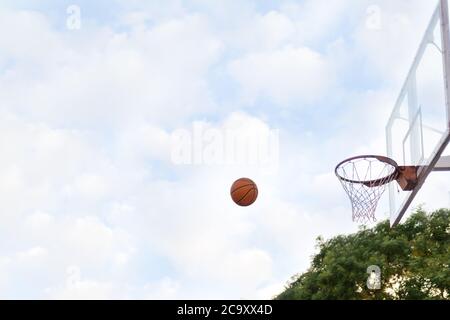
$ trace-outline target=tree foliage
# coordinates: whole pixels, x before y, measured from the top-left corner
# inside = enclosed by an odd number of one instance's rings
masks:
[[[313,258],[309,270],[303,274],[295,276],[284,292],[275,299],[300,299],[304,300],[315,299],[450,299],[450,210],[442,209],[427,215],[423,209],[419,208],[406,222],[391,229],[388,221],[381,222],[371,229],[363,229],[356,233],[345,236],[338,236],[327,241],[318,238],[317,243],[319,251]],[[377,265],[381,270],[381,289],[368,289],[367,282],[368,277],[367,268],[372,265]]]

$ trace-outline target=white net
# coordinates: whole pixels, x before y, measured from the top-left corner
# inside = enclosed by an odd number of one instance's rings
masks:
[[[364,224],[376,221],[375,212],[380,198],[384,192],[388,183],[395,180],[397,169],[395,162],[391,163],[380,160],[387,158],[372,156],[363,156],[345,161],[336,167],[336,174],[349,197],[352,205],[352,215],[353,221]]]

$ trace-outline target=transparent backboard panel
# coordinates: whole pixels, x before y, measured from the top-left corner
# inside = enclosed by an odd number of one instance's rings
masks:
[[[406,192],[401,190],[395,182],[389,186],[389,197],[391,225],[397,224],[406,211],[438,159],[447,152],[444,147],[448,144],[449,136],[449,109],[446,99],[446,61],[443,54],[450,41],[450,35],[441,22],[447,21],[448,9],[444,12],[440,8],[447,8],[447,0],[440,2],[434,14],[400,94],[386,128],[387,155],[401,165],[408,165],[420,166],[419,173],[419,186],[414,191]],[[446,41],[442,38],[445,33]]]

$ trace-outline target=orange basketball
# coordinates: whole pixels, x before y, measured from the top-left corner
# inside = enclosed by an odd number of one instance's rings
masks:
[[[258,194],[258,190],[256,184],[250,179],[246,178],[242,178],[237,180],[232,184],[230,192],[231,197],[236,204],[240,206],[249,206],[254,203],[257,198]]]

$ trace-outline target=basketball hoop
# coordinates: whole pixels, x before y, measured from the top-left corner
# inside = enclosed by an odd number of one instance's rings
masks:
[[[349,197],[352,205],[352,215],[353,221],[363,223],[376,222],[375,213],[378,202],[385,190],[387,185],[391,182],[398,179],[401,171],[404,170],[393,160],[384,156],[364,155],[347,159],[338,164],[335,169],[335,173]]]

